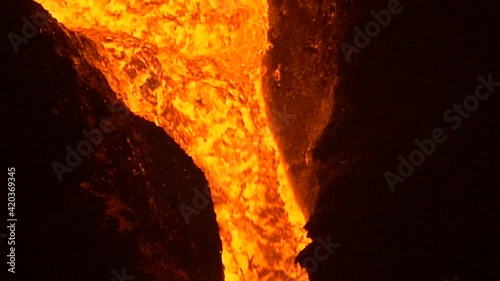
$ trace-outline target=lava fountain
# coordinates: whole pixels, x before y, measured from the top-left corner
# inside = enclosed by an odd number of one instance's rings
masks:
[[[203,171],[209,183],[223,246],[222,258],[225,280],[307,280],[305,272],[294,264],[294,257],[308,242],[303,226],[305,218],[295,200],[293,190],[288,180],[285,165],[272,134],[263,93],[262,81],[265,69],[262,64],[267,49],[271,47],[267,40],[268,24],[268,3],[264,0],[38,0],[54,17],[68,29],[78,33],[93,45],[82,53],[86,60],[101,71],[112,88],[134,113],[162,127],[186,152]]]

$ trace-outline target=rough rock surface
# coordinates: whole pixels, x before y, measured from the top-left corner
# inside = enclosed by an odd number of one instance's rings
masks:
[[[203,209],[186,224],[178,207],[181,202],[191,206],[195,189],[202,190],[207,183],[202,173],[176,143],[157,126],[112,105],[116,98],[101,74],[87,65],[75,45],[85,43],[84,39],[59,27],[53,17],[28,43],[19,45],[19,52],[15,53],[6,35],[10,32],[21,34],[22,17],[28,18],[44,8],[31,1],[9,1],[1,4],[0,13],[2,19],[1,62],[1,109],[3,122],[6,126],[2,135],[2,167],[16,167],[16,215],[18,219],[16,235],[16,280],[115,280],[124,273],[138,280],[222,280],[221,245],[212,204]],[[103,134],[102,141],[69,172],[63,174],[61,183],[50,164],[56,161],[66,166],[67,145],[76,150],[80,142],[86,139],[81,130],[100,129],[99,124],[108,117],[113,130]],[[0,245],[2,253],[6,252],[6,242]],[[7,271],[4,263],[1,276]]]
[[[492,73],[493,81],[500,81],[500,43],[498,14],[493,1],[478,2],[458,1],[401,1],[402,12],[393,16],[391,22],[358,53],[353,55],[349,64],[337,44],[335,51],[338,58],[338,83],[334,91],[335,99],[334,111],[329,124],[315,150],[314,159],[322,163],[322,168],[318,174],[321,190],[312,215],[306,227],[310,235],[315,241],[302,251],[297,260],[302,261],[313,256],[319,238],[331,237],[332,242],[342,244],[324,261],[318,261],[318,268],[310,272],[310,280],[456,280],[497,280],[500,275],[498,264],[500,260],[498,213],[500,205],[499,182],[500,132],[498,128],[500,101],[497,88],[487,100],[479,101],[479,107],[461,120],[461,124],[444,120],[442,115],[456,104],[462,104],[467,96],[474,95],[480,75],[486,78]],[[336,19],[338,44],[343,41],[354,46],[355,26],[362,28],[374,18],[369,11],[386,9],[388,1],[338,1]],[[448,136],[403,183],[397,183],[392,193],[383,173],[388,170],[397,174],[399,154],[408,159],[409,154],[417,148],[413,141],[431,137],[434,128],[442,128]],[[312,0],[308,5],[321,9],[322,5]]]

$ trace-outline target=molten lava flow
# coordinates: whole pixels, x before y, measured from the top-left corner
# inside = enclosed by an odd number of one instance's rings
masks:
[[[197,166],[203,170],[210,184],[223,247],[222,259],[225,267],[225,280],[306,280],[305,273],[293,263],[294,257],[307,242],[303,228],[305,220],[296,203],[276,144],[270,131],[261,84],[263,74],[262,60],[269,45],[266,36],[268,28],[267,4],[264,0],[38,0],[51,14],[68,28],[94,41],[94,49],[82,51],[86,59],[103,73],[113,89],[134,113],[154,122],[165,130],[193,159]]]

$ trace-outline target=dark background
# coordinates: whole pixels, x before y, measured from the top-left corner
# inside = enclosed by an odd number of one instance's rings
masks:
[[[499,90],[491,94],[489,100],[480,101],[479,108],[456,130],[451,129],[451,124],[443,121],[443,113],[457,103],[461,104],[466,97],[475,93],[479,75],[486,77],[491,73],[494,81],[500,81],[500,42],[498,9],[494,1],[402,1],[403,12],[393,16],[390,24],[348,63],[338,48],[340,81],[335,92],[336,102],[332,119],[315,150],[315,158],[325,165],[318,175],[322,187],[313,215],[306,226],[312,238],[332,236],[332,241],[342,244],[327,261],[319,262],[318,270],[310,274],[311,280],[450,280],[456,277],[460,280],[499,280],[500,258],[499,235],[499,126]],[[393,194],[382,175],[388,170],[397,174],[398,154],[407,157],[416,147],[413,140],[429,138],[434,128],[443,128],[449,137],[445,142],[437,145],[436,150],[405,182],[396,184]],[[386,7],[388,1],[338,1],[336,9],[341,37],[337,42],[345,41],[353,46],[354,26],[362,28],[372,19],[370,10],[378,11]],[[313,243],[299,255],[299,261],[311,255],[317,243]]]

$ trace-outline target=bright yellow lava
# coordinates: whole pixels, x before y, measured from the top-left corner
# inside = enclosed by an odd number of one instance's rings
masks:
[[[262,61],[269,44],[267,40],[268,22],[268,6],[266,0],[157,0],[38,0],[56,19],[70,30],[78,32],[91,40],[95,46],[83,53],[86,59],[103,73],[112,88],[134,113],[156,123],[172,136],[202,170],[209,181],[223,245],[222,259],[226,281],[240,280],[307,280],[305,272],[293,263],[294,257],[308,242],[303,226],[305,219],[296,202],[284,168],[284,164],[270,130],[270,122],[266,114],[262,85],[263,70]]]

